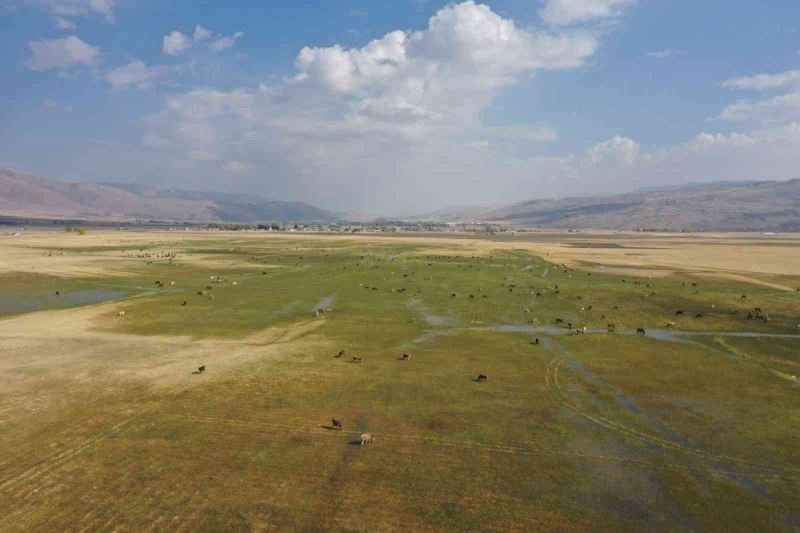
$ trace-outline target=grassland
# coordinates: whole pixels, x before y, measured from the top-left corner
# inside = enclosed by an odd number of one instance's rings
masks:
[[[752,236],[527,235],[516,238],[392,238],[297,235],[91,232],[84,237],[41,233],[0,240],[0,531],[258,531],[262,530],[481,531],[677,530],[788,531],[800,529],[800,330],[800,260],[796,238],[768,240]],[[375,434],[373,446],[359,446],[362,432]],[[329,428],[333,416],[344,421],[342,432]],[[747,319],[757,307],[771,320]],[[588,332],[570,336],[567,324]]]

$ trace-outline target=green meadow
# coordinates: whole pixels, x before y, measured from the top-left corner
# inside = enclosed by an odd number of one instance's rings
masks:
[[[302,238],[240,236],[234,233],[209,237],[175,236],[168,242],[58,248],[57,252],[109,266],[108,274],[75,277],[7,271],[0,280],[0,531],[457,531],[791,531],[800,529],[800,292],[681,272],[662,277],[611,274],[593,266],[567,268],[523,249],[498,249],[475,255],[454,244],[309,236]],[[362,433],[373,433],[375,443],[361,446]],[[332,428],[332,417],[342,421],[342,430]]]

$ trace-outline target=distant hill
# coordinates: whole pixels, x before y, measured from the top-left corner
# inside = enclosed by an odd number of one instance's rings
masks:
[[[455,208],[416,217],[415,219],[439,222],[460,221],[486,221],[526,227],[623,229],[651,229],[717,231],[800,231],[800,178],[788,181],[742,182],[711,183],[643,190],[619,195],[535,200],[517,203],[498,208],[479,207],[475,208]]]
[[[134,184],[69,182],[38,177],[0,168],[0,215],[26,217],[132,221],[139,220],[210,222],[331,222],[339,219],[334,213],[303,203],[269,200],[250,194],[244,194],[172,190]]]

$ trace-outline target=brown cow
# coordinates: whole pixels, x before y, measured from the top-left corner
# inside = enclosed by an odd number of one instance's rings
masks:
[[[484,374],[479,374],[477,378],[476,379],[477,382],[483,382],[488,381],[488,376]]]
[[[333,428],[337,430],[341,430],[343,429],[343,425],[341,421],[340,420],[336,418],[332,418],[332,424]]]

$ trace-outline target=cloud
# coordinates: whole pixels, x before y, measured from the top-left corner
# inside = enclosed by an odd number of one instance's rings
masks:
[[[163,37],[163,42],[162,49],[165,54],[172,55],[179,55],[192,47],[192,41],[190,37],[178,31],[174,31]]]
[[[757,101],[740,100],[725,107],[718,118],[722,120],[736,122],[751,122],[781,124],[800,120],[800,92],[795,92]]]
[[[586,159],[593,165],[603,165],[617,167],[631,167],[636,163],[639,157],[641,149],[640,145],[632,139],[617,135],[606,141],[599,143],[587,150],[586,155]]]
[[[58,102],[52,99],[46,99],[41,103],[41,108],[45,110],[58,110],[66,113],[74,111],[72,107],[62,105]]]
[[[210,38],[213,34],[211,31],[198,24],[195,28],[193,36],[193,42],[198,42]]]
[[[624,7],[635,2],[635,0],[547,0],[545,6],[539,10],[539,16],[545,23],[555,26],[561,26],[568,25],[617,16]]]
[[[73,30],[77,27],[75,23],[67,19],[60,17],[55,17],[55,23],[57,28],[63,30]]]
[[[248,164],[238,161],[228,161],[223,165],[222,169],[226,174],[233,175],[240,175],[249,172],[250,168]]]
[[[756,91],[772,91],[781,89],[790,91],[780,95],[754,100],[739,100],[726,106],[717,119],[735,122],[751,122],[765,124],[784,124],[800,120],[800,70],[793,70],[775,74],[761,74],[752,76],[731,78],[723,82],[723,86],[734,89]]]
[[[648,57],[659,59],[664,59],[672,56],[678,53],[679,51],[675,49],[665,49],[657,51],[647,53]]]
[[[80,64],[92,67],[98,59],[100,53],[98,48],[91,46],[73,34],[64,38],[58,39],[35,41],[27,41],[33,56],[25,63],[32,70],[41,71],[54,68],[63,69]]]
[[[34,5],[63,22],[59,23],[70,23],[64,17],[72,17],[87,16],[91,14],[98,14],[103,16],[107,22],[112,23],[115,21],[114,10],[116,6],[116,0],[22,0],[26,3]]]
[[[210,50],[216,52],[222,51],[231,48],[235,45],[236,40],[240,39],[245,34],[241,31],[236,33],[229,37],[221,37],[214,40],[209,47]]]
[[[135,60],[126,65],[121,66],[109,71],[105,75],[105,79],[109,84],[112,91],[118,91],[126,88],[131,85],[135,85],[141,89],[147,89],[151,87],[156,79],[164,75],[169,72],[169,67],[163,66],[148,66],[143,62],[139,60]]]
[[[746,77],[737,77],[726,80],[723,84],[724,87],[748,90],[761,91],[791,87],[795,87],[800,88],[800,70],[793,70],[775,74],[762,74]]]
[[[213,32],[198,24],[196,25],[192,37],[188,35],[176,30],[163,37],[163,52],[170,55],[179,55],[192,48],[195,43],[214,38],[209,47],[211,51],[218,52],[227,49],[232,48],[237,40],[243,37],[244,33],[240,31],[228,37],[224,36],[214,36]]]
[[[523,28],[493,12],[488,6],[469,1],[439,9],[423,30],[393,31],[358,48],[330,47],[304,47],[297,55],[294,74],[269,86],[243,87],[227,91],[207,87],[168,97],[161,111],[144,119],[145,137],[163,140],[171,154],[188,154],[197,161],[238,161],[252,168],[270,167],[270,186],[277,196],[307,195],[310,200],[342,198],[359,189],[357,203],[376,205],[395,200],[409,200],[414,183],[427,190],[485,171],[493,173],[507,163],[497,163],[494,145],[544,143],[558,138],[554,128],[542,123],[485,127],[480,118],[499,91],[536,71],[575,69],[595,53],[599,45],[592,34],[578,30],[552,32],[539,28]],[[492,142],[486,149],[475,151],[475,139]],[[204,167],[196,175],[211,171]],[[460,194],[470,188],[457,188]]]
[[[558,133],[551,125],[544,123],[529,123],[525,124],[486,127],[482,129],[483,133],[489,136],[500,139],[505,142],[531,144],[558,141]]]
[[[113,23],[114,21],[114,15],[113,10],[116,4],[115,0],[89,0],[89,6],[92,11],[103,15],[107,21]]]

